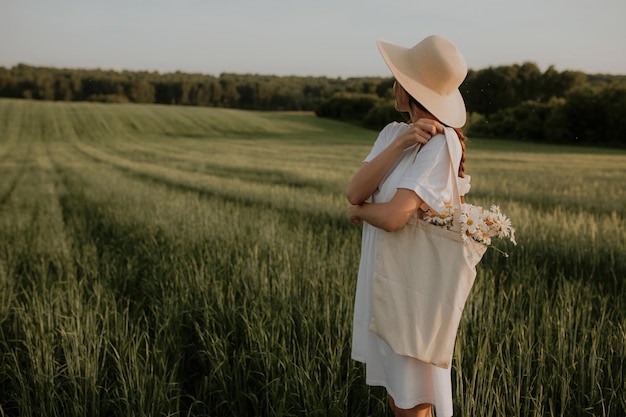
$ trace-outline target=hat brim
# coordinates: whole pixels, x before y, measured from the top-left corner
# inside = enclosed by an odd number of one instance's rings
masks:
[[[415,72],[412,67],[409,57],[409,49],[383,40],[378,40],[377,43],[378,48],[386,64],[398,82],[406,91],[429,111],[434,116],[441,122],[447,126],[459,128],[465,124],[466,120],[466,109],[463,98],[458,88],[451,95],[442,95],[424,85],[421,81],[415,78]]]

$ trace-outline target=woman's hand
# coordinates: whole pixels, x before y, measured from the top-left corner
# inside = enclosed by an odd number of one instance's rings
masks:
[[[361,207],[361,205],[351,205],[349,208],[349,218],[351,222],[358,225],[363,223],[363,220],[358,213],[358,212]],[[367,203],[362,203],[365,204]]]
[[[425,118],[421,118],[409,125],[409,128],[401,134],[397,136],[395,140],[405,149],[419,143],[420,144],[427,144],[430,138],[438,133],[444,133],[444,128],[442,124],[435,120]]]

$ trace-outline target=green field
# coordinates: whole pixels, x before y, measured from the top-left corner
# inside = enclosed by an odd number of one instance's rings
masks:
[[[110,105],[0,100],[0,416],[389,416],[384,391],[365,387],[363,367],[350,360],[351,321],[361,230],[349,222],[343,189],[374,141],[377,133],[305,114],[248,112],[223,109],[145,105]],[[626,152],[473,139],[468,145],[466,172],[473,176],[469,202],[482,205],[498,203],[515,225],[518,246],[498,245],[510,258],[490,249],[483,260],[459,330],[453,368],[455,416],[624,416],[626,412],[626,192]]]

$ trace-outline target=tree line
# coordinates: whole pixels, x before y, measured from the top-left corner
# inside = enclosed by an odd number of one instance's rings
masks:
[[[148,103],[223,107],[258,110],[314,110],[318,116],[335,118],[358,123],[376,129],[399,116],[393,108],[393,79],[380,77],[337,78],[223,73],[218,76],[177,72],[161,74],[157,72],[68,69],[41,67],[19,64],[10,68],[0,67],[0,97],[68,101],[93,101],[115,103]],[[552,66],[542,72],[536,64],[528,62],[520,65],[501,66],[469,71],[461,89],[466,102],[469,118],[465,129],[469,135],[501,137],[542,141],[626,147],[626,76],[610,75],[591,75],[576,71],[558,71]]]
[[[346,80],[321,77],[307,77],[225,73],[218,76],[177,72],[170,73],[75,69],[60,69],[19,64],[11,68],[0,67],[0,97],[22,98],[44,100],[109,102],[114,103],[145,103],[208,106],[263,110],[315,110],[320,102],[342,92],[368,92],[367,84],[375,85],[381,79],[352,79]]]
[[[470,70],[460,89],[464,97],[468,113],[468,121],[464,129],[469,136],[507,138],[565,144],[574,144],[626,148],[626,76],[599,74],[590,75],[576,71],[558,72],[552,65],[543,73],[533,62],[520,65],[492,67],[476,71]],[[402,121],[404,117],[395,111],[392,90],[393,78],[380,83],[376,89],[378,95],[347,93],[338,94],[320,104],[317,110],[318,116],[347,120],[360,121],[369,127],[379,129],[390,120]]]

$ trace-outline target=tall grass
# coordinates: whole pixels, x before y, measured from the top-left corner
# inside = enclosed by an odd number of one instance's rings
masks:
[[[80,104],[0,100],[0,411],[6,415],[338,415],[389,415],[383,390],[366,388],[362,367],[350,359],[352,307],[361,231],[346,221],[343,188],[374,140],[372,132],[304,115],[160,106]],[[516,224],[519,246],[501,248],[511,253],[508,259],[488,250],[461,323],[453,368],[455,415],[558,415],[621,416],[626,412],[625,387],[626,290],[624,286],[626,244],[623,188],[625,154],[542,153],[541,145],[503,146],[501,142],[474,140],[468,150],[468,172],[473,175],[473,202],[486,205],[497,201]]]

